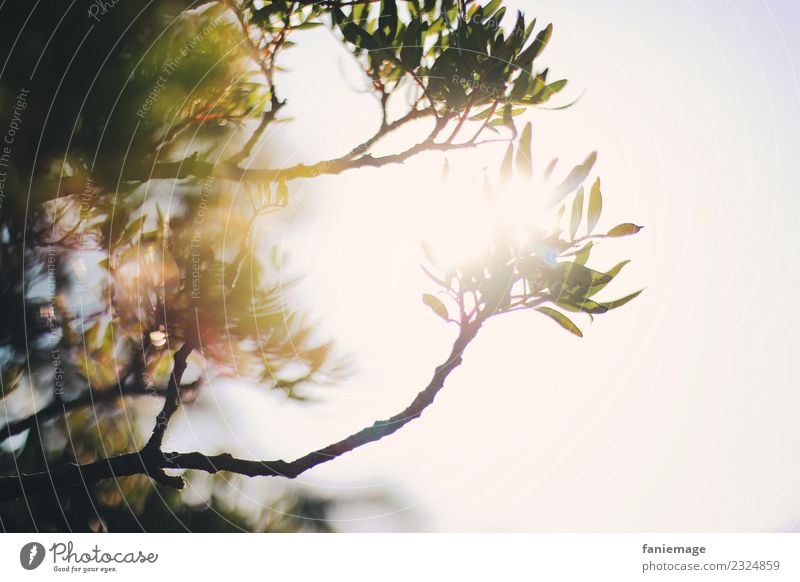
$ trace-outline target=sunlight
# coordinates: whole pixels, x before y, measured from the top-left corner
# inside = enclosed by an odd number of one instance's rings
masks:
[[[476,174],[460,173],[456,176],[450,175],[443,184],[441,194],[432,201],[420,237],[429,245],[443,266],[452,268],[480,262],[498,239],[506,239],[518,245],[529,244],[553,227],[552,213],[543,209],[543,189],[539,181],[516,176],[504,184],[498,184],[498,178],[489,176],[486,171],[482,170]],[[464,156],[459,165],[474,168],[478,156]]]

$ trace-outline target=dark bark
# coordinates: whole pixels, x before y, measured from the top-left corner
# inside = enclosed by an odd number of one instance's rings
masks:
[[[446,361],[438,367],[429,383],[404,410],[388,419],[377,421],[342,440],[307,454],[290,462],[282,460],[258,461],[239,459],[229,454],[210,456],[198,452],[180,453],[161,452],[160,447],[166,425],[157,423],[150,441],[141,451],[117,456],[82,465],[70,464],[46,472],[0,477],[0,501],[35,495],[44,490],[91,484],[105,479],[144,474],[164,484],[179,488],[183,486],[183,480],[179,477],[167,475],[163,469],[191,469],[213,473],[224,471],[249,476],[279,476],[291,479],[316,466],[337,458],[348,452],[392,434],[422,414],[443,387],[446,379],[461,363],[463,352],[476,335],[483,321],[479,320],[464,324]],[[176,355],[176,362],[171,382],[179,383],[182,372],[178,361],[185,361],[192,348],[187,343]],[[158,417],[168,420],[177,407],[178,397],[174,394],[166,398],[164,410]]]

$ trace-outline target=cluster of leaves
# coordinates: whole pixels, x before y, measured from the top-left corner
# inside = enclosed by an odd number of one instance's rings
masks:
[[[179,15],[141,56],[141,63],[134,66],[133,90],[138,91],[141,85],[152,90],[161,78],[163,88],[143,119],[146,125],[163,139],[172,129],[193,123],[205,133],[225,126],[227,122],[239,122],[250,117],[259,115],[269,103],[271,94],[258,72],[253,70],[241,46],[241,31],[222,3],[210,7],[199,14],[183,12]]]
[[[403,3],[400,11],[395,0],[382,0],[381,4],[357,1],[349,10],[335,7],[332,13],[334,23],[344,37],[364,59],[365,69],[380,90],[395,90],[404,79],[416,83],[425,99],[440,112],[459,112],[480,107],[473,120],[489,119],[508,124],[512,115],[522,111],[516,107],[542,104],[566,85],[565,79],[548,83],[548,69],[536,72],[534,61],[547,45],[553,26],[547,25],[532,38],[537,20],[526,23],[523,13],[519,11],[509,31],[502,26],[506,11],[499,0],[493,0],[484,6],[469,0],[414,0]]]
[[[544,202],[545,212],[552,215],[554,227],[548,233],[532,228],[520,236],[499,226],[490,245],[481,257],[453,266],[447,266],[438,258],[434,249],[424,246],[430,267],[425,269],[430,278],[441,287],[445,301],[433,294],[424,294],[423,301],[439,316],[448,321],[465,324],[507,312],[532,309],[545,315],[573,334],[582,337],[582,330],[562,311],[586,314],[590,317],[621,307],[639,295],[640,290],[614,300],[598,300],[596,296],[615,279],[629,261],[625,260],[606,270],[598,270],[587,266],[593,248],[599,240],[637,234],[643,228],[632,223],[620,224],[601,234],[595,234],[603,208],[600,178],[596,178],[589,189],[588,202],[583,185],[594,166],[597,154],[591,153],[584,162],[574,167],[562,181],[550,190],[548,198]],[[530,176],[531,125],[527,124],[521,135],[516,166]],[[505,156],[500,186],[506,185],[510,176],[515,149],[510,145]],[[486,183],[486,196],[492,197],[492,185]],[[585,234],[577,236],[585,218]],[[555,160],[548,167],[546,172],[553,172]],[[565,217],[567,207],[571,209]]]
[[[174,175],[169,182],[148,182],[148,169],[161,162],[223,161],[235,166],[248,155],[244,150],[230,158],[229,144],[246,120],[263,120],[248,143],[254,143],[282,106],[274,86],[278,55],[291,46],[294,33],[329,24],[360,62],[383,106],[383,132],[388,98],[406,86],[412,91],[411,112],[432,111],[440,122],[461,118],[446,147],[467,119],[488,130],[505,125],[516,139],[515,118],[528,107],[545,103],[566,85],[536,67],[553,31],[550,25],[539,30],[520,13],[509,23],[500,0],[481,5],[473,0],[346,1],[232,0],[196,3],[190,0],[161,0],[145,7],[120,2],[86,38],[73,32],[86,24],[85,15],[48,11],[28,22],[28,8],[18,3],[0,27],[12,42],[21,26],[29,39],[15,51],[0,85],[0,103],[5,113],[19,86],[30,86],[32,95],[6,182],[8,192],[31,192],[33,197],[6,197],[0,222],[0,341],[1,405],[20,385],[29,385],[37,403],[65,405],[88,395],[163,393],[173,366],[173,351],[187,338],[198,343],[215,373],[251,378],[301,399],[304,382],[328,383],[346,372],[305,315],[287,303],[281,256],[254,252],[251,236],[258,214],[287,203],[286,177],[276,183],[277,202],[259,200],[251,209],[237,201],[237,184],[215,184],[212,196],[199,176]],[[551,203],[558,228],[551,234],[532,233],[523,243],[500,231],[481,260],[454,267],[442,265],[430,251],[431,275],[455,307],[430,294],[423,299],[442,317],[462,324],[519,309],[536,309],[575,334],[582,333],[562,311],[600,314],[628,302],[636,293],[611,302],[594,299],[626,263],[603,272],[585,266],[596,239],[634,234],[640,227],[626,223],[596,236],[602,205],[599,180],[589,189],[587,210],[583,185],[595,162],[592,155],[554,188]],[[54,420],[34,424],[13,466],[34,472],[51,463],[85,462],[137,448],[142,438],[135,429],[136,409],[124,407],[128,400],[104,398],[87,410],[76,409]],[[69,498],[80,520],[96,505],[122,510],[131,503],[140,514],[155,500],[138,477]],[[507,151],[500,178],[507,179],[515,162],[521,174],[530,177],[531,125]],[[195,384],[181,387],[182,402],[190,403]],[[3,473],[12,468],[8,455],[0,458]],[[144,169],[139,178],[127,178],[129,168]],[[445,124],[437,123],[429,145]],[[585,217],[587,234],[577,236]]]
[[[278,33],[294,30],[309,30],[323,25],[318,19],[324,10],[323,3],[319,2],[311,3],[303,3],[294,1],[268,2],[257,0],[247,0],[241,4],[243,9],[247,13],[248,21],[267,33]],[[284,48],[292,46],[292,41],[286,41],[282,44]]]

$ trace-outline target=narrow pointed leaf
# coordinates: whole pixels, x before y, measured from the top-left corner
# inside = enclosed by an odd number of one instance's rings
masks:
[[[588,295],[588,296],[592,296],[599,292],[607,286],[619,273],[630,261],[628,260],[624,260],[613,267],[613,268],[606,272],[606,274],[609,278],[607,281],[593,285]]]
[[[549,206],[552,207],[559,202],[566,196],[577,189],[584,181],[588,175],[596,161],[597,156],[596,152],[592,152],[580,165],[574,167],[562,183],[555,188]]]
[[[513,109],[511,103],[507,103],[503,109],[502,120],[502,124],[510,130],[512,134],[512,139],[516,139],[517,135],[517,131],[515,123],[513,117]]]
[[[609,283],[613,279],[612,275],[591,269],[576,262],[560,263],[560,272],[562,281],[569,287],[576,287],[587,288]]]
[[[514,63],[518,67],[525,68],[532,63],[535,58],[541,53],[546,46],[552,34],[552,24],[548,24],[546,28],[540,31],[535,38],[533,42],[527,49],[523,50],[517,58]]]
[[[591,234],[598,222],[602,211],[602,196],[600,186],[600,178],[598,177],[591,188],[589,200],[587,223],[587,234]]]
[[[586,245],[579,250],[575,255],[575,263],[585,266],[589,258],[591,250],[594,244],[593,241],[589,241]]]
[[[638,226],[632,223],[623,223],[612,228],[605,236],[612,237],[619,237],[631,235],[638,233],[643,227],[642,226]]]
[[[554,309],[542,306],[543,307],[537,307],[536,310],[546,315],[552,319],[562,327],[568,331],[579,337],[583,337],[581,330],[568,318],[566,316]]]
[[[615,309],[622,306],[629,302],[642,293],[643,289],[638,291],[619,299],[612,301],[599,304],[609,310]]]
[[[532,174],[532,125],[529,121],[525,126],[521,134],[519,141],[519,147],[517,152],[516,161],[517,168],[526,178],[530,178]]]
[[[574,240],[581,222],[583,213],[584,191],[582,186],[579,186],[577,193],[573,202],[570,223],[570,234],[572,239]]]
[[[428,306],[433,310],[435,314],[441,318],[446,321],[449,319],[447,309],[443,302],[433,295],[429,294],[423,294],[422,299],[424,304]]]
[[[576,297],[562,297],[555,303],[560,307],[568,311],[587,313],[591,315],[606,313],[609,309],[605,306],[591,299]]]

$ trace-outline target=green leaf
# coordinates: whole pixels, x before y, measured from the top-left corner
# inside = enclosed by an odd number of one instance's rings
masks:
[[[594,244],[593,241],[590,241],[575,254],[575,262],[581,265],[585,265],[589,258],[591,250]]]
[[[640,294],[644,289],[638,291],[619,299],[613,301],[601,303],[600,305],[610,310],[618,308],[632,300]]]
[[[606,313],[608,308],[588,298],[583,297],[561,296],[556,302],[557,305],[562,308],[569,311],[587,313],[591,315]]]
[[[320,22],[307,21],[290,27],[291,30],[304,30],[316,28],[324,25],[324,23]]]
[[[638,226],[632,223],[623,223],[612,228],[605,236],[610,237],[621,237],[635,234],[639,232],[644,226]]]
[[[346,40],[347,40],[359,48],[365,48],[369,50],[375,50],[381,47],[379,43],[365,30],[353,22],[347,22],[341,28],[342,33]]]
[[[523,130],[519,142],[519,147],[516,158],[516,164],[518,169],[526,178],[530,178],[532,174],[532,126],[531,122],[527,122]]]
[[[581,330],[568,318],[557,310],[542,306],[535,309],[551,318],[562,327],[568,331],[579,337],[583,337]]]
[[[447,322],[449,318],[447,309],[443,302],[433,295],[429,294],[423,294],[422,299],[424,304],[430,307],[434,312],[438,316]]]
[[[554,206],[570,193],[574,191],[582,184],[588,175],[597,159],[597,153],[593,152],[579,165],[575,166],[561,184],[555,188],[549,206],[550,207]]]
[[[394,38],[397,32],[398,24],[398,19],[397,8],[395,0],[382,0],[381,14],[378,20],[378,33],[386,43],[390,43]]]
[[[542,88],[534,97],[538,103],[543,103],[547,101],[556,93],[562,90],[566,85],[568,81],[566,79],[562,79],[554,82]]]
[[[403,66],[407,71],[414,71],[420,64],[423,52],[420,23],[416,20],[412,20],[404,32],[402,46],[400,53],[400,59]]]
[[[588,208],[587,229],[587,234],[590,235],[597,224],[601,215],[602,209],[602,197],[600,185],[600,178],[598,177],[591,188]]]
[[[511,103],[507,103],[503,109],[503,115],[502,117],[503,123],[512,133],[512,139],[515,139],[517,136],[517,131],[516,126],[513,119],[513,109]]]
[[[588,296],[592,296],[601,291],[606,286],[617,276],[624,266],[625,266],[631,261],[625,260],[616,265],[611,269],[605,273],[609,278],[607,281],[593,285],[588,295]]]
[[[574,240],[582,218],[583,213],[584,191],[582,186],[579,186],[577,193],[573,202],[570,223],[570,231],[571,239]]]
[[[546,46],[552,34],[552,24],[548,24],[546,28],[539,32],[531,45],[527,49],[523,50],[514,62],[514,65],[521,68],[525,68],[532,63],[535,58],[539,55]]]
[[[508,147],[501,166],[501,182],[508,182],[511,178],[512,173],[513,155],[513,143],[509,143]]]
[[[607,284],[613,279],[612,275],[591,269],[576,262],[569,262],[558,264],[558,271],[564,284],[569,287],[588,288],[603,284]]]
[[[493,13],[501,4],[503,0],[492,0],[483,7],[483,11],[486,16],[490,18]]]

